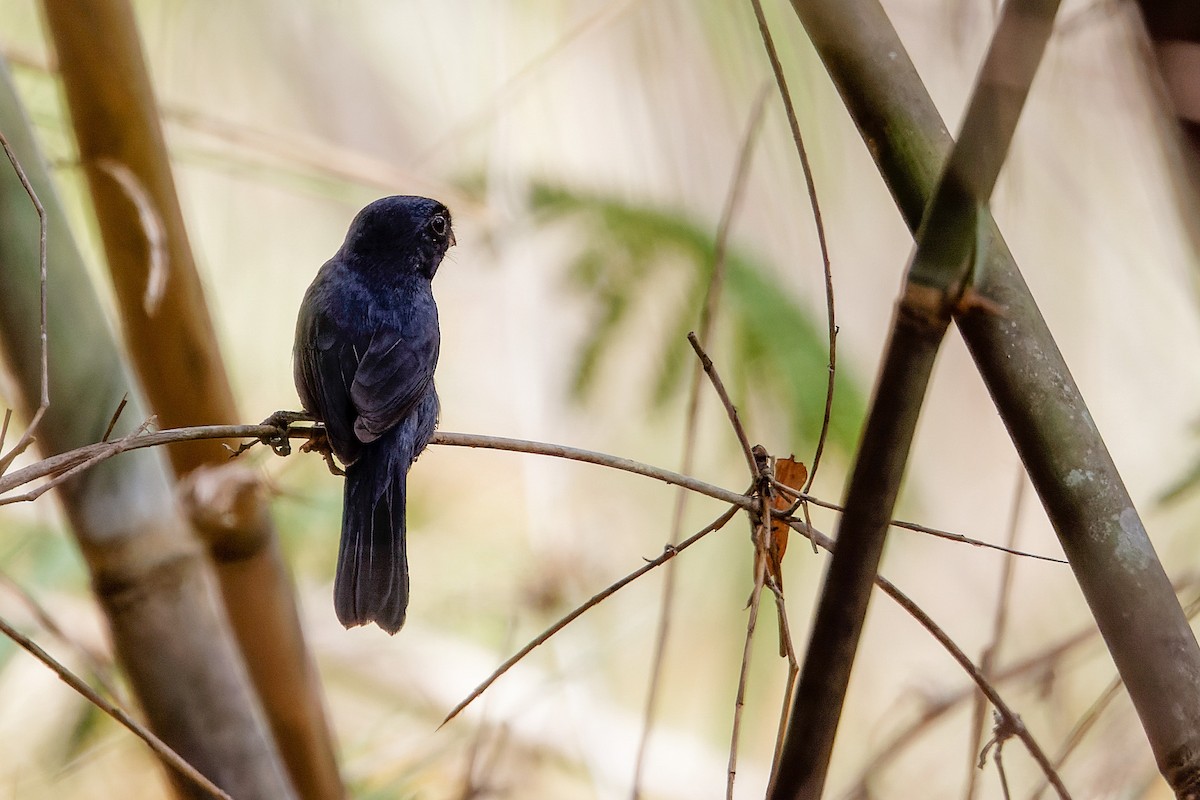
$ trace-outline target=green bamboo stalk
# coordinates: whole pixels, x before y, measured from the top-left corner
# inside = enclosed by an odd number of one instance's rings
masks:
[[[121,314],[126,345],[151,408],[165,426],[235,423],[240,420],[189,244],[134,14],[128,0],[44,0],[43,5]],[[257,490],[256,473],[245,468],[213,470],[228,464],[228,453],[218,440],[168,446],[173,467],[181,477],[208,466],[185,485],[205,489],[186,493],[189,515],[209,546],[229,618],[281,752],[298,792],[306,800],[339,800],[344,796],[326,716],[320,683],[302,633],[292,583],[283,561],[264,491]],[[220,509],[205,509],[206,496],[225,501]]]
[[[1005,309],[1003,314],[971,314],[956,321],[1049,515],[1143,725],[1160,770],[1180,798],[1200,784],[1200,650],[1137,512],[1073,379],[994,222],[983,217],[986,259],[977,288],[982,296]],[[876,0],[793,0],[793,5],[864,138],[910,229],[916,231],[952,140],[885,13]]]
[[[93,587],[109,625],[116,652],[153,731],[196,768],[236,798],[294,798],[214,593],[205,558],[177,510],[167,466],[159,451],[143,450],[97,466],[63,484],[58,494],[92,576]],[[0,61],[0,124],[46,210],[49,231],[48,314],[50,405],[36,433],[38,448],[47,455],[100,440],[123,396],[130,398],[115,436],[141,424],[147,414],[128,373],[69,230],[63,209],[4,64]],[[37,408],[41,378],[39,317],[38,222],[25,191],[11,169],[0,169],[0,343],[26,415]],[[208,797],[194,786],[175,780],[181,796]]]

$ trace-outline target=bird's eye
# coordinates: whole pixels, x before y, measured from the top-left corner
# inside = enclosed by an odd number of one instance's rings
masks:
[[[429,224],[430,228],[435,235],[439,237],[444,237],[448,229],[448,222],[446,217],[442,214],[438,214],[431,219]]]

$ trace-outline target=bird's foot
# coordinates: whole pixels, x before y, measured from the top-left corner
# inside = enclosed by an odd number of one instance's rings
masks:
[[[314,428],[309,431],[309,439],[302,444],[300,448],[301,452],[316,452],[322,455],[331,474],[338,476],[344,476],[346,472],[335,463],[333,451],[326,432],[323,428]]]
[[[258,438],[247,442],[232,450],[231,458],[239,456],[260,442],[269,446],[277,455],[286,456],[291,453],[290,436],[290,428],[294,423],[304,421],[312,421],[313,417],[306,412],[289,411],[279,410],[261,422],[260,426],[268,426],[276,430]]]

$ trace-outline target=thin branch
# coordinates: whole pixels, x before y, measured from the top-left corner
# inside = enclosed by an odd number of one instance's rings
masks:
[[[40,399],[38,407],[21,437],[8,454],[0,454],[0,477],[4,474],[10,464],[32,444],[36,430],[50,404],[49,390],[47,304],[47,219],[45,211],[18,159],[4,135],[0,131],[0,144],[37,213],[39,221],[40,338]],[[7,430],[9,414],[6,414],[4,426]]]
[[[60,475],[75,468],[89,468],[125,451],[203,439],[235,439],[270,440],[279,437],[282,429],[270,424],[194,426],[136,433],[115,440],[88,445],[46,458],[0,478],[0,505],[31,501],[45,492],[42,487],[20,495],[1,496],[41,478]],[[748,509],[754,507],[754,501],[748,497],[683,474],[613,455],[555,444],[501,437],[438,431],[432,440],[435,445],[492,449],[541,455],[595,464],[645,476]],[[1061,559],[1007,548],[955,533],[893,519],[891,525],[959,542],[1050,562],[1064,563]],[[790,487],[775,482],[775,487],[809,503],[840,512],[843,507],[807,494],[798,494]],[[292,425],[287,431],[289,438],[309,440],[320,427]]]
[[[1012,734],[1021,740],[1061,798],[1069,800],[1070,796],[1051,762],[1031,734],[989,681],[965,653],[931,617],[897,587],[881,575],[876,574],[873,583],[897,603],[938,641],[992,703]],[[835,551],[835,540],[813,529],[810,534],[820,547],[831,552]],[[790,525],[799,532],[803,523],[791,520]]]
[[[60,679],[90,702],[144,741],[164,763],[211,796],[225,800],[233,800],[230,796],[198,771],[154,734],[131,717],[126,711],[99,695],[84,681],[51,656],[33,641],[19,632],[4,619],[0,617],[0,631],[56,673]]]
[[[822,425],[804,490],[810,490],[815,479],[827,438],[831,419],[835,387],[836,363],[836,341],[838,330],[836,323],[834,292],[831,264],[822,216],[815,187],[815,182],[792,99],[760,0],[751,0],[760,33],[785,110],[793,140],[805,179],[823,263],[829,346],[827,387]]]
[[[866,786],[871,777],[892,761],[910,744],[916,740],[921,731],[933,724],[960,704],[975,697],[977,690],[973,684],[930,703],[922,714],[893,736],[888,743],[881,747],[862,770],[851,796],[858,796],[866,793]],[[1093,624],[1081,628],[1074,633],[1019,661],[996,672],[992,679],[993,684],[1004,683],[1031,675],[1035,678],[1045,674],[1070,652],[1097,637],[1100,633]],[[1056,769],[1062,765],[1056,760]]]
[[[991,640],[981,655],[979,667],[982,674],[992,679],[995,660],[1006,630],[1016,560],[1006,559],[1002,566]],[[970,756],[966,796],[967,800],[973,800],[976,792],[978,770],[974,767],[975,753],[979,751],[983,732],[983,723],[986,710],[986,698],[978,693],[972,717]],[[1007,534],[1008,548],[1015,548],[1025,489],[1025,472],[1018,466]]]
[[[707,483],[692,477],[628,459],[592,451],[560,445],[509,438],[445,432],[437,432],[432,439],[433,444],[494,449],[543,455],[599,465],[649,477],[690,490],[745,509],[756,508],[756,501],[749,496]]]
[[[772,759],[771,775],[777,770],[782,751],[792,695],[800,670],[799,662],[794,649],[794,642],[791,636],[782,591],[777,587],[773,587],[777,605],[777,613],[782,621],[781,630],[783,636],[785,653],[788,663],[788,674],[782,699],[782,704]]]
[[[125,446],[123,441],[119,440],[115,442],[102,442],[98,445],[103,449],[94,456],[83,460],[62,471],[46,482],[23,494],[0,498],[0,505],[4,505],[19,502],[30,502],[35,500],[47,491],[57,486],[115,454],[132,448]],[[155,417],[151,417],[126,439],[132,440],[142,434],[153,424]]]
[[[707,526],[675,546],[666,545],[662,554],[603,590],[550,626],[497,668],[491,675],[480,684],[462,701],[451,710],[439,727],[443,726],[453,719],[492,685],[501,676],[533,650],[587,611],[644,574],[667,562],[708,534],[720,529],[743,507],[737,503]]]
[[[116,408],[107,426],[104,434],[101,438],[101,442],[107,442],[109,439],[120,417],[128,402],[128,393],[126,392]]]
[[[733,176],[715,238],[713,266],[701,309],[698,327],[698,340],[706,346],[709,342],[723,286],[727,263],[727,245],[735,213],[739,207],[749,170],[753,149],[764,115],[767,86],[755,98],[741,144]],[[665,568],[655,640],[643,716],[643,722],[635,762],[631,798],[640,798],[642,776],[657,704],[675,596],[675,568],[672,563]],[[696,445],[700,403],[701,368],[698,364],[693,371],[687,406],[680,471],[686,475],[692,471]],[[690,493],[681,489],[677,493],[673,512],[669,542],[674,545],[679,539]]]
[[[50,457],[0,478],[0,496],[40,478],[57,475],[84,464],[90,467],[125,451],[203,439],[240,439],[275,440],[282,434],[281,429],[273,425],[219,425],[195,426],[132,434],[109,442],[89,445]],[[590,463],[645,476],[687,489],[747,509],[756,507],[752,498],[694,478],[647,464],[603,453],[560,445],[525,440],[442,431],[435,433],[431,443],[438,445],[493,449],[542,455]],[[290,439],[309,439],[321,428],[310,426],[292,426],[285,432]],[[25,496],[0,497],[0,505],[26,500]]]
[[[665,563],[707,534],[724,526],[739,509],[756,510],[756,499],[746,494],[738,494],[687,476],[611,455],[557,445],[514,439],[445,432],[434,435],[434,444],[508,450],[576,460],[632,472],[686,488],[730,503],[732,507],[712,524],[676,546],[666,548],[663,554],[599,594],[536,639],[499,669],[448,716],[445,721],[452,719],[514,663],[589,608],[650,570]],[[283,431],[275,425],[198,426],[154,432],[138,432],[113,442],[94,444],[48,458],[0,479],[0,494],[29,482],[85,465],[91,466],[126,450],[205,438],[274,440],[284,433],[290,438],[309,439],[319,429],[311,426],[293,426]],[[876,575],[876,584],[914,616],[956,659],[1002,714],[1015,717],[992,687],[982,678],[969,659],[927,615],[893,585]],[[1069,797],[1040,750],[1017,720],[1018,735],[1030,750],[1062,797]],[[833,551],[833,540],[797,520],[788,520],[789,525],[827,550]],[[3,498],[0,503],[10,502],[13,498]]]
[[[979,756],[978,765],[979,770],[984,767],[989,749],[993,754],[993,761],[996,766],[1001,785],[1003,800],[1012,800],[1002,760],[1002,751],[1004,743],[1016,733],[1012,728],[1009,722],[997,714],[995,720],[993,736],[985,746]]]
[[[894,527],[931,535],[936,537],[1002,552],[1012,555],[1061,564],[1069,564],[1067,560],[1045,555],[1033,553],[968,537],[964,535],[952,532],[920,525],[916,523],[901,521],[893,521],[889,523]]]
[[[751,475],[757,475],[757,469],[751,446],[738,414],[711,359],[701,345],[694,332],[689,332],[688,337],[689,342],[699,358],[703,367],[727,412],[731,424],[742,448]]]
[[[765,548],[761,543],[763,524],[758,524],[755,536],[755,569],[754,584],[749,605],[749,611],[736,695],[727,771],[726,800],[732,800],[736,773],[737,754],[750,664],[751,650],[760,604],[761,593],[765,583],[767,562]]]
[[[1002,552],[1012,555],[1056,563],[1067,564],[1066,560],[1016,549],[965,536],[965,535],[899,520],[892,520],[888,523],[893,527],[910,530],[961,543]],[[839,512],[844,512],[844,507],[838,504],[822,500],[773,480],[772,487],[792,496],[804,508],[808,503]],[[775,515],[787,519],[791,519],[792,510],[785,514]]]

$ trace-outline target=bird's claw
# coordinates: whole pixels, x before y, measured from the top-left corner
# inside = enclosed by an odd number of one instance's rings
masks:
[[[296,422],[310,420],[311,416],[304,412],[298,412],[279,410],[268,417],[262,424],[270,426],[276,429],[276,433],[262,437],[261,441],[271,447],[275,455],[286,456],[291,454],[292,450],[290,443],[289,430],[290,426]]]
[[[316,452],[322,455],[331,474],[338,476],[345,476],[345,471],[338,466],[334,460],[333,453],[327,434],[322,430],[313,429],[310,433],[310,437],[300,448],[301,452]]]
[[[231,448],[231,458],[237,457],[260,442],[269,446],[276,455],[283,456],[291,455],[292,449],[290,443],[290,427],[296,422],[313,420],[312,416],[305,412],[279,410],[261,422],[260,426],[268,426],[276,430],[257,439],[243,443],[236,449]]]

